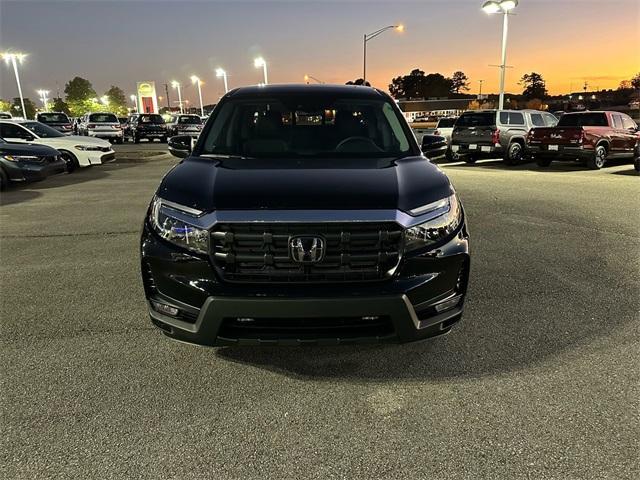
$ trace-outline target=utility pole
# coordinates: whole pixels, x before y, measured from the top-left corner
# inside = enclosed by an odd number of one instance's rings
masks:
[[[479,80],[479,89],[478,100],[481,100],[482,98],[482,88],[483,80]]]
[[[164,83],[165,90],[166,94],[167,106],[169,109],[170,111],[171,107],[169,93],[168,84],[166,83]]]

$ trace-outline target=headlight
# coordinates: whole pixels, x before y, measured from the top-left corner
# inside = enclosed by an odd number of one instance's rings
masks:
[[[197,253],[206,254],[209,252],[209,232],[193,225],[181,218],[187,216],[195,217],[202,213],[188,207],[181,206],[173,203],[165,201],[161,198],[155,197],[151,205],[149,221],[153,228],[160,237],[174,244]]]
[[[457,196],[454,194],[449,197],[441,200],[418,208],[410,211],[409,213],[414,216],[423,215],[427,215],[431,218],[425,222],[405,230],[405,251],[410,251],[424,248],[437,243],[449,237],[457,230],[461,223],[462,219],[462,211]]]
[[[82,151],[101,151],[102,147],[101,146],[91,145],[76,145],[75,148]]]
[[[3,155],[2,158],[8,161],[14,162],[25,161],[37,161],[40,159],[36,156],[35,156],[13,155]]]

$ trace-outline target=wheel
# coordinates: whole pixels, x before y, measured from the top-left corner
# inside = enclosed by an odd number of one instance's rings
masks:
[[[77,159],[74,155],[69,152],[65,151],[61,151],[61,156],[63,160],[64,160],[66,164],[66,168],[68,173],[72,173],[74,171],[78,168],[79,168],[79,163]]]
[[[547,158],[542,158],[538,157],[537,159],[536,157],[536,164],[541,167],[548,167],[551,163],[552,160]]]
[[[4,191],[8,186],[9,184],[9,180],[7,175],[1,167],[0,169],[0,191]]]
[[[468,164],[473,164],[476,162],[477,158],[470,155],[464,157],[464,161]]]
[[[523,152],[524,154],[523,148],[521,144],[517,142],[514,142],[510,144],[504,159],[504,162],[508,165],[516,165],[522,162],[523,158]]]
[[[596,169],[596,170],[600,169],[605,165],[607,154],[607,149],[605,145],[601,144],[597,145],[593,156],[587,161],[587,166],[591,169]]]

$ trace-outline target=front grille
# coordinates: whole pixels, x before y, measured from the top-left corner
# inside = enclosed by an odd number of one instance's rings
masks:
[[[390,317],[386,316],[377,316],[373,317],[341,317],[319,318],[224,318],[217,336],[230,339],[249,339],[272,340],[292,339],[303,340],[336,338],[345,339],[379,337],[385,337],[393,334],[394,330]]]
[[[217,224],[211,236],[213,262],[224,279],[230,282],[269,282],[276,283],[299,282],[356,282],[382,280],[399,263],[402,241],[402,229],[397,223],[376,223],[362,222],[356,223],[290,224],[280,223]],[[292,259],[289,247],[290,239],[296,236],[311,236],[323,238],[325,245],[324,257],[318,263],[298,263]]]

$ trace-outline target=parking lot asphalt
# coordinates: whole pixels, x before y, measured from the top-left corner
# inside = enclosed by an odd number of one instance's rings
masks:
[[[496,161],[442,165],[464,202],[472,238],[472,271],[464,321],[446,337],[409,345],[320,348],[200,348],[170,341],[148,321],[139,274],[138,237],[146,207],[159,181],[176,160],[166,156],[150,162],[102,165],[2,193],[0,211],[1,356],[2,360],[1,478],[11,479],[62,478],[288,479],[317,478],[450,479],[630,479],[639,477],[640,255],[639,177],[628,163],[593,171],[561,163],[544,170],[530,164],[508,169]]]

